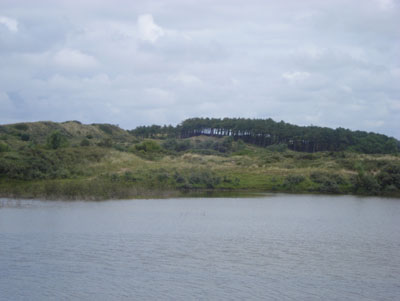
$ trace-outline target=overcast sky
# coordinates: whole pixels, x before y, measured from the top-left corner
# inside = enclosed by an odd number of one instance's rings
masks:
[[[271,118],[301,125],[316,125],[373,131],[400,138],[400,0],[287,0],[279,1],[259,0],[170,0],[126,1],[84,0],[78,1],[0,0],[0,123],[46,120],[58,121],[79,120],[85,123],[103,122],[117,124],[129,130],[139,125],[162,124],[176,124],[189,117],[234,117]]]

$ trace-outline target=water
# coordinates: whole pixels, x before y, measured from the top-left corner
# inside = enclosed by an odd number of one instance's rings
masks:
[[[0,199],[0,300],[207,300],[211,299],[268,300],[400,300],[400,199],[367,198],[343,196],[271,195],[257,198],[201,198],[91,202],[46,202],[35,200],[17,201]]]

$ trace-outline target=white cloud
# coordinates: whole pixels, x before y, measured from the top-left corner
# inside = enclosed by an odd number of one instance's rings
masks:
[[[378,5],[381,10],[389,10],[394,8],[394,4],[393,0],[376,0],[376,1]]]
[[[220,0],[217,5],[200,1],[165,0],[131,1],[118,0],[114,2],[99,0],[94,7],[91,1],[4,1],[0,1],[0,15],[15,18],[15,23],[9,18],[0,17],[0,91],[3,91],[0,122],[50,119],[57,121],[68,119],[80,119],[84,122],[112,122],[127,128],[155,123],[180,123],[184,118],[196,116],[267,117],[306,125],[311,122],[317,125],[377,131],[400,138],[399,99],[400,62],[398,58],[398,29],[400,25],[400,13],[398,0],[368,0],[360,6],[360,0],[251,1],[251,5],[241,5],[238,1]],[[386,122],[381,125],[363,120]]]
[[[175,98],[173,94],[171,92],[161,88],[148,88],[144,90],[144,94],[146,97],[147,101],[142,105],[149,106],[157,106],[161,107],[170,106],[174,104],[175,102]]]
[[[170,77],[171,80],[177,82],[181,83],[185,85],[198,85],[202,84],[202,81],[197,77],[193,75],[185,73],[180,73]]]
[[[1,24],[7,27],[8,30],[12,32],[18,32],[18,23],[15,19],[4,16],[0,16],[0,24]]]
[[[143,14],[145,15],[140,15],[137,22],[140,35],[141,39],[154,43],[161,37],[165,34],[165,32],[162,27],[161,27],[154,22],[153,17],[151,14]]]
[[[282,77],[290,82],[300,82],[305,80],[310,77],[310,73],[301,71],[295,71],[291,72],[286,72],[282,74]]]
[[[58,65],[68,68],[79,69],[86,69],[96,67],[98,64],[95,58],[89,55],[83,53],[77,50],[71,49],[63,49],[59,51],[54,55],[54,62]]]
[[[2,110],[4,113],[0,115],[1,117],[5,117],[6,114],[7,116],[7,111],[13,109],[13,105],[12,102],[6,93],[0,91],[0,106],[2,109]]]

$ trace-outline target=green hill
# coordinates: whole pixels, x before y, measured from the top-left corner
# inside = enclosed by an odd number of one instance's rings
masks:
[[[344,130],[350,143],[336,149],[330,149],[334,139],[320,136],[326,131],[334,134],[336,130],[323,128],[313,129],[315,137],[309,134],[307,127],[298,127],[286,124],[275,130],[263,128],[262,124],[277,125],[267,120],[264,124],[261,120],[232,119],[190,119],[177,126],[161,126],[139,127],[131,131],[124,130],[115,125],[105,124],[82,124],[76,120],[61,123],[49,122],[37,122],[0,125],[0,197],[9,197],[85,199],[99,199],[172,196],[196,192],[238,192],[265,191],[299,193],[333,193],[400,196],[400,157],[397,151],[398,140],[378,134]],[[309,137],[308,144],[325,139],[327,150],[322,150],[322,145],[302,152],[297,139],[303,139],[301,132]],[[362,152],[360,140],[366,142],[367,151]],[[286,128],[286,136],[280,133]],[[271,144],[268,139],[276,139]]]

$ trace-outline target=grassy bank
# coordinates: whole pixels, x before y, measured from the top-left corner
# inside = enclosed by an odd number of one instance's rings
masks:
[[[400,158],[398,154],[363,154],[349,151],[308,153],[291,151],[284,145],[276,145],[269,147],[260,147],[233,140],[228,137],[220,138],[201,136],[184,139],[143,139],[132,136],[114,126],[96,125],[86,126],[74,122],[62,125],[50,123],[51,129],[43,128],[44,124],[24,126],[12,126],[3,130],[0,142],[0,197],[63,199],[94,199],[143,198],[180,196],[188,193],[219,192],[245,192],[249,191],[272,192],[342,194],[379,195],[400,197]]]
[[[142,198],[177,196],[189,191],[253,191],[307,193],[353,194],[399,196],[399,190],[396,186],[400,174],[399,157],[386,155],[363,155],[352,153],[343,153],[339,156],[334,153],[305,154],[288,151],[278,153],[252,147],[244,153],[220,156],[199,154],[190,152],[174,155],[160,154],[150,159],[144,155],[104,148],[96,148],[88,149],[83,152],[73,148],[39,152],[35,150],[36,161],[29,155],[11,156],[2,158],[15,161],[10,169],[13,176],[0,178],[0,195],[4,197],[39,197],[43,198],[88,199]]]

